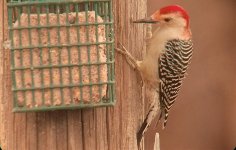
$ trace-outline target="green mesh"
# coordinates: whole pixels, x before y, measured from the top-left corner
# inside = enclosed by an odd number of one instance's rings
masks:
[[[73,109],[100,106],[107,106],[114,105],[115,101],[115,91],[114,86],[115,82],[114,75],[114,40],[113,27],[112,8],[110,0],[70,0],[65,1],[61,0],[10,0],[8,3],[8,13],[9,35],[11,43],[11,68],[12,90],[14,105],[13,111],[36,111],[66,109]]]

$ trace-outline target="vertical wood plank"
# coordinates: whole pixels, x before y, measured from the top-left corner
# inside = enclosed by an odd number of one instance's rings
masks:
[[[81,110],[70,110],[72,111],[68,111],[68,150],[82,150],[83,148],[82,130],[81,114]]]
[[[142,122],[144,113],[144,104],[141,97],[141,87],[139,83],[139,78],[135,71],[128,65],[124,57],[119,54],[116,54],[116,90],[117,102],[116,107],[108,109],[108,129],[109,149],[113,150],[128,149],[137,149],[136,134]],[[113,2],[115,16],[115,20],[116,42],[122,43],[135,58],[141,60],[142,55],[145,50],[145,27],[142,25],[132,24],[132,20],[146,16],[146,0],[127,0],[125,1],[121,0],[117,0]]]
[[[0,47],[1,47],[0,52],[1,57],[0,70],[1,87],[0,88],[0,102],[2,113],[0,117],[1,119],[2,117],[2,125],[1,123],[2,129],[2,133],[1,138],[3,143],[2,148],[5,149],[13,150],[14,142],[13,134],[14,132],[14,127],[13,120],[14,118],[12,112],[12,103],[8,102],[12,99],[11,93],[11,89],[10,70],[10,53],[9,49],[4,49],[3,46],[3,42],[7,40],[8,34],[7,29],[8,31],[7,20],[7,13],[6,0],[1,0],[0,3],[0,12],[1,10],[0,21],[1,26],[0,29],[1,31],[0,36],[1,40]]]
[[[67,143],[68,139],[67,128],[67,111],[57,111],[56,114],[56,139],[57,143],[56,144],[57,148],[55,149],[60,150],[67,150]]]
[[[45,123],[44,123],[46,127],[45,131],[44,131],[46,135],[46,140],[44,144],[45,144],[48,149],[56,150],[57,148],[57,115],[59,115],[55,112],[46,112],[45,121]]]
[[[47,126],[50,126],[51,123],[49,119],[46,118],[46,113],[45,112],[41,112],[37,113],[37,137],[38,141],[37,144],[37,148],[38,150],[43,149],[47,149],[47,146],[49,150],[49,145],[47,145],[47,134],[49,134],[53,132],[54,130],[55,132],[55,128],[51,127],[49,133],[46,133],[47,129]],[[56,138],[51,136],[52,139],[54,139]]]
[[[95,128],[95,117],[94,112],[95,114],[95,109],[85,109],[83,110],[82,111],[82,122],[83,136],[82,134],[83,142],[83,150],[89,150],[96,149],[96,145]]]
[[[38,139],[39,137],[38,146],[38,150],[45,148],[47,149],[56,150],[57,148],[57,114],[58,116],[57,112],[41,112],[39,113],[38,114]]]
[[[2,69],[3,63],[3,44],[2,44],[4,40],[3,41],[4,27],[4,20],[3,22],[4,16],[4,8],[3,10],[4,5],[3,1],[0,1],[0,15],[1,13],[0,18],[0,85],[3,85],[3,67]],[[4,112],[5,112],[3,107],[4,103],[3,98],[3,86],[0,86],[0,122],[2,125],[0,127],[0,145],[3,147],[5,147],[6,143],[5,144],[6,137],[4,132],[5,128],[5,121],[3,117],[1,116],[5,115]]]
[[[96,133],[95,131],[96,143],[96,150],[108,150],[107,135],[107,127],[106,112],[106,108],[96,108],[95,111],[95,127]]]
[[[22,149],[26,149],[26,144],[25,146],[26,142],[26,114],[24,113],[17,113],[19,114],[15,114],[14,119],[14,133],[15,131],[14,136],[14,150]]]
[[[37,140],[38,142],[37,136],[37,132],[36,113],[34,113],[30,112],[32,113],[27,113],[26,118],[27,122],[26,127],[26,149],[33,150],[37,150]]]

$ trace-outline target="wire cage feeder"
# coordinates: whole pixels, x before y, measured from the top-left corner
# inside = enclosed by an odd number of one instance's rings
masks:
[[[114,105],[115,101],[114,78],[114,45],[113,22],[111,0],[18,0],[8,0],[8,17],[11,58],[11,67],[12,89],[14,105],[13,111],[17,112],[26,111],[39,111],[63,109],[71,109],[101,106],[107,106]]]

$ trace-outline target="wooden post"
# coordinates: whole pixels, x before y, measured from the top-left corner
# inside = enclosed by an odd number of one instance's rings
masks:
[[[7,40],[7,16],[6,11],[7,13],[6,5],[6,1],[4,0],[1,1],[0,2],[0,144],[2,149],[5,149],[7,146],[8,135],[8,131],[7,126],[11,126],[10,124],[8,125],[8,119],[12,119],[10,114],[9,117],[8,114],[9,106],[10,104],[8,102],[9,99],[7,98],[8,92],[11,89],[10,84],[10,72],[5,70],[10,70],[5,67],[10,65],[9,57],[10,59],[9,52],[4,51],[4,41]],[[9,118],[5,118],[8,116]],[[7,79],[8,83],[6,81]]]
[[[136,73],[127,63],[125,57],[119,54],[116,54],[116,89],[117,103],[114,109],[110,109],[108,114],[109,118],[110,135],[110,142],[109,149],[122,150],[137,150],[136,138],[136,134],[143,120],[143,117],[145,113],[144,108],[144,103],[142,100],[140,81]],[[146,16],[146,8],[147,0],[113,0],[114,12],[115,16],[115,20],[116,42],[122,43],[131,53],[135,58],[140,59],[142,55],[145,50],[145,33],[146,31],[143,25],[132,24],[132,20]]]
[[[7,38],[7,17],[6,0],[1,0],[0,3],[0,135],[0,144],[4,150],[40,150],[44,149],[57,150],[133,150],[137,149],[136,134],[142,122],[145,113],[144,108],[144,103],[141,98],[141,91],[140,82],[135,71],[130,68],[123,56],[116,54],[116,105],[113,107],[63,111],[20,113],[12,113],[11,77],[10,76],[10,51],[3,48],[3,43]],[[131,20],[146,16],[146,8],[147,0],[113,0],[113,5],[115,24],[115,33],[116,41],[121,43],[133,54],[135,58],[140,59],[145,49],[145,27],[142,25],[133,25]]]
[[[159,133],[156,133],[155,136],[154,149],[155,150],[160,150],[160,140]]]

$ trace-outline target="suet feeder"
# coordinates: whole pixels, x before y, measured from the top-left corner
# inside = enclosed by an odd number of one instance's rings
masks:
[[[71,109],[114,105],[115,101],[114,78],[114,45],[113,22],[111,0],[10,0],[8,3],[8,16],[9,34],[11,57],[11,68],[12,90],[14,105],[13,111],[17,112],[28,111],[39,111],[65,109]]]

